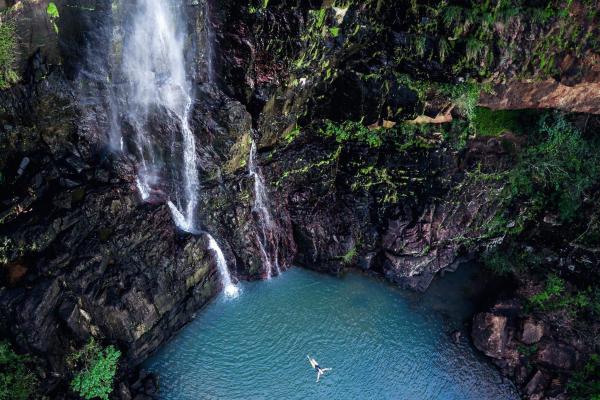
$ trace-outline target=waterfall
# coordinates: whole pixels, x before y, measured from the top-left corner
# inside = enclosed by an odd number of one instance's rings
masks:
[[[183,191],[176,191],[178,207],[185,219],[178,221],[179,228],[191,232],[195,226],[194,215],[197,203],[199,184],[196,163],[195,139],[189,125],[190,114],[193,104],[192,84],[187,77],[184,53],[186,34],[177,28],[178,15],[170,2],[158,0],[139,0],[124,42],[122,66],[122,75],[125,82],[127,113],[127,118],[135,133],[140,165],[136,182],[142,198],[147,201],[156,189],[155,185],[160,181],[162,166],[158,156],[156,146],[148,132],[149,117],[158,109],[166,110],[174,121],[170,122],[177,125],[182,135]]]
[[[196,142],[190,123],[194,105],[193,84],[186,69],[186,60],[185,56],[187,35],[183,0],[138,0],[134,3],[125,3],[130,13],[121,23],[122,46],[120,68],[115,73],[123,83],[116,86],[115,95],[119,100],[118,106],[127,127],[132,134],[132,140],[138,163],[136,185],[143,200],[166,199],[176,225],[184,231],[196,234],[201,231],[196,225],[196,212],[200,187],[196,150]],[[207,233],[210,249],[214,251],[218,268],[227,295],[235,294],[238,290],[233,283],[222,251],[213,237]],[[211,80],[213,51],[211,41],[215,38],[210,25],[208,4],[206,4],[205,15],[207,36],[205,53]],[[114,147],[118,141],[122,147],[124,127],[118,125],[114,102],[111,102],[111,119],[114,123],[109,136]]]
[[[232,283],[229,272],[227,266],[226,260],[222,251],[218,244],[210,234],[206,234],[209,240],[209,248],[215,252],[216,256],[217,266],[222,278],[223,285],[225,294],[230,297],[235,297],[239,293],[239,289]]]
[[[260,231],[257,235],[257,240],[268,279],[272,277],[275,268],[279,275],[281,273],[278,261],[278,241],[277,228],[273,221],[269,208],[269,200],[261,171],[256,162],[256,155],[257,149],[254,140],[251,140],[251,145],[248,166],[249,175],[254,179],[254,196],[253,213],[255,213],[258,225]],[[272,246],[271,257],[267,249],[270,244]]]

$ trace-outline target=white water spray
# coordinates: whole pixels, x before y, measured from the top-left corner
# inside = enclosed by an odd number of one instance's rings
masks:
[[[256,144],[252,139],[248,165],[249,169],[249,174],[254,180],[254,200],[253,211],[257,214],[258,224],[262,235],[257,234],[257,239],[267,274],[269,280],[272,276],[275,269],[279,275],[281,273],[278,261],[278,241],[277,228],[270,213],[268,196],[260,168],[256,165]],[[272,252],[272,257],[266,249],[270,242],[273,247]]]
[[[177,29],[179,16],[174,3],[161,0],[138,0],[129,35],[125,38],[122,67],[123,76],[127,84],[127,116],[133,127],[136,135],[136,143],[140,157],[140,167],[138,171],[137,185],[144,201],[149,198],[159,180],[160,167],[152,138],[147,133],[150,114],[158,108],[166,110],[180,129],[182,136],[183,194],[177,198],[178,208],[184,217],[184,222],[174,216],[180,228],[190,232],[195,226],[194,216],[197,203],[199,184],[196,162],[196,146],[194,137],[189,125],[189,120],[193,102],[192,84],[187,78],[184,53],[185,45],[185,32]]]
[[[139,164],[136,184],[143,200],[149,200],[154,193],[165,195],[158,185],[162,179],[171,176],[169,184],[173,192],[167,195],[172,199],[167,202],[175,223],[180,229],[192,233],[198,233],[195,216],[200,188],[197,164],[196,141],[189,122],[194,104],[193,86],[186,71],[185,44],[187,36],[185,30],[178,27],[185,27],[181,0],[137,0],[131,19],[123,28],[124,42],[122,54],[121,75],[126,84],[121,88],[126,118],[134,132]],[[156,121],[156,111],[166,114],[157,116],[170,128],[181,133],[182,154],[172,154],[172,159],[180,161],[165,166],[160,154],[165,151],[149,131],[150,125]],[[237,288],[232,282],[222,250],[212,236],[208,235],[210,247],[215,253],[218,268],[227,295],[237,294]],[[210,39],[214,36],[207,20],[207,57],[213,57]],[[212,60],[206,60],[209,67],[209,77],[213,73]],[[113,129],[113,135],[120,134],[121,130]],[[165,171],[167,167],[180,169]],[[208,19],[208,4],[205,12]]]
[[[226,260],[222,251],[213,237],[209,234],[207,234],[209,241],[209,248],[215,252],[216,256],[217,266],[222,278],[223,285],[224,289],[224,293],[229,297],[236,297],[239,293],[238,287],[233,284],[230,277],[227,266]]]

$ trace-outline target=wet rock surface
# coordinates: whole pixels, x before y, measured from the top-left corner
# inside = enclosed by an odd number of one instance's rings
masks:
[[[340,141],[324,134],[325,122],[359,121],[363,126],[392,128],[405,120],[443,116],[444,122],[464,117],[464,112],[448,106],[447,99],[426,98],[405,79],[405,75],[454,84],[465,80],[429,54],[398,62],[398,51],[412,54],[412,16],[396,3],[382,2],[385,16],[372,1],[336,10],[328,2],[298,1],[293,6],[277,1],[251,12],[248,4],[229,0],[212,4],[210,26],[215,32],[217,82],[206,83],[208,71],[202,44],[208,30],[202,2],[188,3],[190,37],[196,96],[191,121],[201,177],[198,222],[221,243],[230,268],[238,279],[264,279],[253,187],[247,168],[251,138],[258,144],[257,160],[268,187],[276,228],[269,239],[282,268],[293,263],[332,274],[354,267],[377,273],[403,287],[424,291],[439,272],[456,268],[457,263],[487,248],[491,238],[482,238],[482,227],[501,206],[496,195],[504,187],[500,181],[475,179],[476,173],[501,173],[511,168],[526,142],[508,131],[496,137],[466,137],[460,150],[448,142],[436,125],[415,139],[386,136],[378,146],[359,140]],[[0,333],[23,351],[40,357],[48,375],[42,390],[53,395],[65,392],[69,373],[64,357],[92,337],[117,346],[125,353],[115,397],[126,399],[155,399],[158,382],[150,375],[138,374],[132,368],[167,340],[221,289],[214,259],[205,237],[185,234],[176,230],[165,202],[169,187],[143,204],[134,184],[138,166],[134,152],[119,153],[109,150],[110,117],[99,94],[106,90],[102,55],[111,53],[104,36],[113,31],[95,31],[98,26],[117,18],[107,1],[74,2],[94,6],[92,11],[56,0],[61,17],[55,22],[47,14],[48,1],[25,2],[15,15],[21,39],[18,63],[20,83],[0,93],[0,231]],[[474,317],[471,335],[477,348],[487,355],[532,398],[561,397],[570,372],[583,364],[589,350],[573,339],[574,334],[557,335],[555,323],[525,311],[517,299],[499,303]],[[507,82],[494,81],[495,91],[483,94],[479,104],[496,109],[551,108],[599,114],[598,71],[590,53],[577,59],[565,55],[552,79],[532,82],[515,80],[532,54],[530,34],[542,34],[517,18],[510,27],[495,25],[496,35],[523,48],[523,54],[503,54],[491,72],[494,78],[511,77]],[[548,258],[585,272],[583,265],[597,265],[597,251],[560,240],[562,227],[555,216],[549,215],[535,232],[549,254]],[[167,110],[156,109],[148,129],[157,143],[179,155],[183,149],[177,126],[165,125]],[[328,29],[314,25],[322,6]],[[434,38],[429,37],[424,51],[432,51]],[[595,219],[591,198],[586,212]],[[125,148],[133,148],[125,128]],[[181,160],[165,157],[166,164],[175,165]],[[95,69],[83,60],[99,61]]]

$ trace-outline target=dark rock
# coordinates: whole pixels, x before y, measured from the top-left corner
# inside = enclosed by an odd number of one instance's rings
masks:
[[[543,386],[545,385],[547,381],[544,375],[541,371],[537,370],[525,387],[525,393],[529,396],[535,393],[539,392],[543,390]]]
[[[507,317],[490,313],[479,313],[474,317],[472,332],[472,336],[475,347],[491,358],[501,359],[504,355],[508,340]]]
[[[536,361],[541,365],[547,368],[564,371],[573,370],[579,358],[578,352],[572,347],[565,344],[554,342],[545,342],[540,345],[536,357]]]
[[[520,339],[522,342],[528,345],[531,345],[539,342],[544,334],[544,324],[533,319],[529,318],[523,322],[523,326]]]
[[[455,344],[460,344],[460,343],[462,336],[462,332],[457,330],[451,333],[451,336]]]

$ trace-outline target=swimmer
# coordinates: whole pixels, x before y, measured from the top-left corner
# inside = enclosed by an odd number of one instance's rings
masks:
[[[333,369],[331,368],[321,368],[316,360],[307,355],[307,357],[311,365],[317,372],[317,382],[319,382],[320,378],[325,372],[330,371]]]

